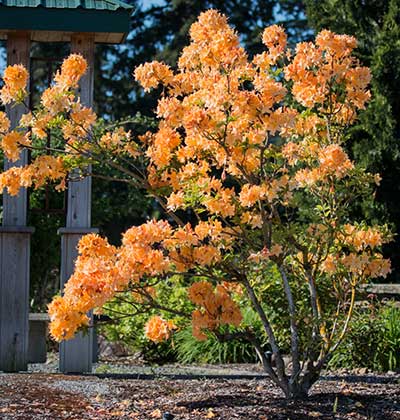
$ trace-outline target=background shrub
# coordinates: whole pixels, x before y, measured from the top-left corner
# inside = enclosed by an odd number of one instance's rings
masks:
[[[392,303],[385,304],[371,304],[366,308],[359,309],[354,315],[353,323],[345,339],[329,363],[329,368],[346,368],[350,369],[364,367],[376,371],[400,370],[400,309]]]

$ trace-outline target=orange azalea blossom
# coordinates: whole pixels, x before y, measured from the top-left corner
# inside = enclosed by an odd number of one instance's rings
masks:
[[[83,325],[87,326],[89,323],[89,319],[87,315],[79,311],[75,307],[71,308],[71,303],[58,295],[48,306],[48,311],[50,318],[50,326],[49,328],[51,336],[57,340],[63,339],[67,340],[73,337],[77,328]]]
[[[285,69],[286,78],[293,81],[293,94],[300,103],[307,107],[311,107],[316,103],[320,104],[328,112],[333,109],[339,109],[343,106],[349,111],[363,108],[370,95],[366,88],[370,80],[369,69],[358,66],[357,60],[350,55],[356,44],[355,38],[345,35],[338,35],[326,30],[321,32],[316,38],[315,44],[307,41],[296,46],[296,54],[292,61]],[[332,86],[336,83],[343,83],[348,94],[344,103],[337,103],[338,99],[332,93]],[[332,114],[339,120],[344,116]]]
[[[354,166],[341,146],[337,144],[331,144],[322,148],[317,146],[311,156],[316,153],[320,165],[312,169],[308,168],[298,170],[295,175],[295,179],[299,187],[311,186],[318,182],[326,180],[328,176],[333,176],[337,179],[340,179],[348,175]],[[296,164],[300,159],[302,153],[301,148],[297,145],[289,142],[284,151],[284,156],[288,158],[288,163],[292,165]],[[301,157],[308,159],[304,155]]]
[[[120,126],[116,131],[104,133],[101,137],[99,143],[102,148],[106,149],[118,154],[126,151],[132,156],[136,156],[138,152],[135,144],[131,143],[131,131],[126,131]]]
[[[91,128],[94,124],[96,120],[96,116],[92,110],[88,108],[82,106],[78,103],[74,103],[71,107],[70,120],[66,122],[62,128],[63,136],[65,140],[69,143],[73,143],[75,141],[84,140],[87,138]]]
[[[177,328],[173,321],[168,321],[158,316],[154,316],[149,319],[145,326],[145,334],[148,339],[156,343],[164,341],[170,338],[172,331]]]
[[[66,170],[63,161],[60,157],[56,157],[48,155],[41,155],[30,164],[23,167],[12,167],[6,171],[0,174],[0,190],[7,188],[9,195],[17,195],[21,187],[29,187],[33,185],[38,188],[44,185],[48,180],[52,181],[63,180],[66,176]]]
[[[123,236],[121,247],[115,247],[109,244],[107,240],[96,234],[91,234],[83,236],[78,245],[79,256],[76,261],[74,273],[64,288],[64,294],[62,298],[67,302],[71,302],[71,311],[79,310],[83,313],[93,308],[100,307],[118,293],[124,290],[130,283],[134,286],[140,279],[150,276],[160,275],[174,269],[179,271],[182,264],[182,272],[189,265],[199,264],[204,266],[216,263],[220,258],[219,245],[212,244],[215,240],[218,244],[222,234],[222,227],[220,223],[202,224],[197,231],[202,239],[208,238],[209,244],[201,244],[200,240],[195,231],[188,225],[182,228],[173,229],[166,221],[152,221],[140,226],[130,228]],[[74,323],[69,326],[69,331],[76,330],[80,326]],[[63,339],[62,335],[54,336],[59,340]],[[142,290],[152,291],[146,287]]]
[[[367,266],[365,271],[365,275],[371,278],[382,277],[386,278],[387,276],[391,271],[391,265],[390,260],[382,258],[382,256],[380,255],[376,255],[376,257],[371,260]]]
[[[81,77],[86,73],[87,69],[87,63],[83,56],[79,54],[72,54],[64,60],[61,67],[61,71],[56,74],[54,79],[61,89],[76,88]]]
[[[10,126],[10,122],[5,112],[0,111],[0,133],[4,134],[9,131]]]
[[[235,326],[239,326],[242,320],[242,316],[238,305],[232,299],[229,293],[229,289],[225,285],[219,285],[214,289],[212,285],[205,281],[201,281],[192,284],[188,291],[188,296],[192,302],[202,307],[202,310],[195,310],[192,314],[193,336],[199,340],[203,340],[207,338],[204,332],[205,330],[214,331],[218,326],[230,324]]]
[[[357,41],[354,37],[347,35],[341,35],[333,33],[328,30],[322,30],[317,36],[315,40],[315,44],[319,47],[327,52],[331,55],[335,55],[337,57],[344,57],[348,56],[357,45]]]
[[[14,101],[21,100],[26,94],[26,88],[28,81],[29,75],[27,71],[24,66],[20,65],[13,65],[6,68],[3,75],[4,85],[0,91],[0,99],[4,105],[8,104]]]
[[[49,114],[53,116],[66,110],[71,106],[71,97],[65,93],[62,87],[56,85],[46,89],[43,93],[41,97],[41,102],[43,106],[49,113]]]
[[[236,282],[230,282],[224,281],[220,284],[230,293],[235,293],[239,295],[243,295],[243,289],[241,284]]]
[[[242,216],[241,217],[241,223],[250,225],[253,228],[261,228],[263,224],[263,220],[261,214],[254,212],[243,212]]]
[[[338,265],[337,257],[334,255],[329,254],[323,262],[321,266],[321,270],[326,273],[329,274],[334,274],[337,270],[337,263]]]
[[[365,253],[361,254],[351,253],[345,256],[340,259],[341,264],[350,272],[355,275],[362,276],[369,278],[386,277],[391,271],[391,265],[389,260],[383,259],[381,255],[377,254],[372,257]]]
[[[368,247],[371,249],[377,248],[383,244],[388,242],[389,239],[384,237],[381,231],[377,227],[365,228],[360,229],[353,225],[347,224],[343,226],[343,234],[339,234],[339,239],[347,245],[351,245],[358,251],[363,251]]]
[[[16,131],[12,131],[3,136],[1,142],[1,146],[7,158],[13,161],[17,161],[20,156],[21,146],[30,144],[29,138],[28,136]]]
[[[171,210],[175,210],[183,207],[185,203],[184,200],[184,193],[183,191],[179,191],[176,193],[170,193],[172,194],[168,197],[167,208]]]
[[[135,69],[134,74],[136,80],[140,81],[145,91],[149,91],[151,88],[155,88],[161,83],[166,84],[170,84],[173,79],[173,74],[170,68],[166,65],[162,63],[156,61],[151,63],[147,63],[139,66]]]
[[[287,40],[287,36],[285,32],[283,27],[277,25],[273,25],[266,28],[263,33],[262,38],[263,43],[269,48],[268,54],[271,60],[271,64],[275,63],[278,57],[282,55],[286,47]]]
[[[353,163],[349,159],[347,155],[344,150],[340,146],[336,144],[332,144],[320,150],[319,154],[318,156],[322,173],[334,173],[338,179],[347,174],[349,170],[353,169],[354,167]]]
[[[248,261],[258,263],[269,260],[272,257],[276,257],[282,254],[283,250],[282,246],[278,244],[273,244],[270,249],[266,248],[267,247],[263,248],[260,252],[255,253],[251,253],[248,258]]]
[[[30,112],[22,116],[20,120],[20,125],[25,128],[31,128],[32,134],[33,134],[40,139],[43,139],[47,137],[48,133],[47,131],[49,122],[52,120],[52,115],[45,113],[39,111],[35,116]]]
[[[178,62],[178,67],[183,70],[194,70],[203,67],[207,67],[211,69],[230,68],[234,65],[244,64],[246,60],[246,55],[244,49],[240,47],[239,41],[238,37],[234,31],[227,23],[227,18],[219,13],[215,10],[209,10],[200,14],[197,21],[191,26],[190,31],[191,44],[184,48]]]
[[[253,185],[245,184],[242,188],[239,198],[241,204],[246,207],[250,207],[254,205],[257,201],[265,197],[266,188],[265,186]]]

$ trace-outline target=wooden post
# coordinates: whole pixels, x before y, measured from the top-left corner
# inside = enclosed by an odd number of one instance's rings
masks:
[[[12,197],[4,192],[3,197],[3,221],[0,230],[0,371],[14,372],[27,370],[28,340],[29,294],[30,239],[33,229],[26,227],[27,217],[27,189],[21,189],[18,196]],[[7,46],[7,65],[22,64],[30,71],[30,33],[8,33]],[[17,106],[7,107],[7,111],[13,129],[17,126],[20,118],[25,111],[24,106]],[[28,155],[26,150],[21,153],[20,159],[16,162],[5,161],[4,166],[5,170],[13,166],[25,166],[28,161]]]
[[[86,177],[85,179],[75,182],[70,182],[68,186],[68,198],[66,227],[59,230],[61,237],[61,251],[62,255],[61,264],[61,290],[73,272],[75,260],[77,256],[77,245],[80,238],[85,234],[98,231],[91,228],[91,177]],[[89,328],[89,333],[85,335],[80,333],[72,340],[65,341],[60,344],[60,350],[59,371],[66,373],[73,373],[90,372],[92,368],[93,336],[93,331]],[[71,53],[81,53],[88,62],[88,71],[81,81],[79,89],[79,94],[83,105],[91,107],[93,103],[94,59],[94,52],[95,48],[94,39],[94,35],[84,34],[74,34],[71,38]]]

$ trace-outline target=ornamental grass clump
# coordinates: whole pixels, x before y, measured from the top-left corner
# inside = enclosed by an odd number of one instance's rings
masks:
[[[370,72],[351,54],[357,43],[353,37],[324,30],[316,36],[315,42],[302,42],[293,51],[287,48],[285,30],[276,25],[266,28],[262,36],[266,51],[250,59],[224,16],[212,9],[201,14],[190,30],[190,44],[181,52],[176,71],[161,62],[146,63],[135,69],[134,76],[146,91],[163,86],[157,109],[158,129],[136,138],[123,128],[116,125],[100,130],[95,113],[81,105],[75,94],[76,86],[86,67],[82,57],[74,54],[65,60],[53,86],[43,93],[41,106],[34,112],[23,115],[19,128],[10,132],[7,116],[0,114],[2,147],[6,156],[14,160],[22,147],[35,147],[37,157],[27,166],[8,169],[0,175],[0,187],[15,195],[21,187],[39,187],[49,180],[59,182],[58,188],[64,188],[68,174],[97,177],[96,165],[107,166],[120,173],[118,180],[145,191],[156,199],[165,210],[165,218],[132,227],[123,234],[121,246],[115,246],[94,233],[81,238],[74,272],[60,296],[55,297],[49,307],[51,335],[58,341],[72,338],[79,329],[89,325],[88,310],[100,308],[120,293],[130,291],[136,298],[134,308],[139,312],[158,308],[159,314],[150,318],[146,327],[147,338],[157,342],[168,339],[190,322],[194,338],[205,341],[210,333],[222,341],[238,339],[251,343],[264,369],[289,399],[305,397],[345,335],[352,317],[357,287],[371,279],[390,273],[390,263],[382,255],[380,249],[391,238],[387,228],[352,219],[350,208],[353,202],[371,195],[380,176],[363,171],[345,152],[346,131],[369,100]],[[284,292],[287,321],[284,325],[290,340],[290,368],[286,365],[270,315],[274,308],[266,307],[263,297],[268,291],[271,269],[278,274]],[[184,310],[166,306],[155,293],[157,284],[167,281],[172,289],[176,278],[183,278],[190,304]],[[11,99],[21,102],[26,92],[20,81],[26,77],[19,67],[5,81],[1,96],[4,103]],[[46,155],[46,134],[53,130],[63,139],[65,146]],[[243,324],[242,311],[251,306],[259,318],[262,331]],[[267,346],[273,354],[274,366],[265,350]],[[184,221],[188,213],[194,222]]]

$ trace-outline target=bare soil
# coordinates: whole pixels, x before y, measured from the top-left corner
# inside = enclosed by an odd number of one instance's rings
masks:
[[[68,376],[59,374],[39,373],[0,374],[0,419],[9,420],[36,419],[40,420],[77,419],[81,420],[112,419],[134,419],[139,420],[162,419],[166,412],[172,413],[174,420],[210,419],[283,420],[324,419],[391,420],[400,419],[400,374],[384,375],[337,375],[329,374],[315,385],[308,400],[290,402],[284,399],[280,391],[269,380],[244,379],[240,380],[226,379],[181,380],[163,379],[144,380],[99,378],[94,376]]]

